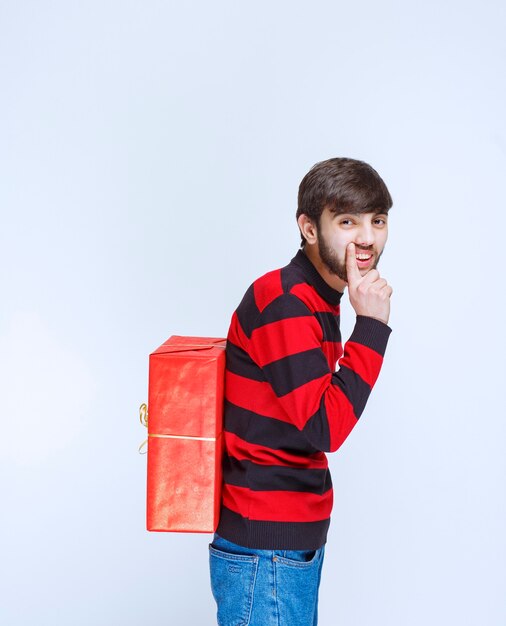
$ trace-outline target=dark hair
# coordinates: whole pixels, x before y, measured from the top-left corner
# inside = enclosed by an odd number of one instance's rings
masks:
[[[315,164],[302,180],[299,187],[298,198],[297,219],[302,213],[308,216],[318,228],[321,215],[325,207],[336,213],[367,213],[372,212],[387,213],[392,205],[392,199],[384,182],[376,171],[365,162],[348,158],[334,158]],[[306,239],[301,235],[304,244]]]

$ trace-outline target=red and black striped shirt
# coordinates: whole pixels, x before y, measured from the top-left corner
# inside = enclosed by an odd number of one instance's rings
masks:
[[[319,548],[326,540],[333,500],[332,484],[325,452],[337,450],[351,431],[363,411],[370,392],[379,374],[390,331],[386,324],[369,317],[357,316],[356,325],[343,350],[339,324],[341,294],[327,284],[303,252],[299,251],[287,267],[267,273],[252,284],[233,315],[227,340],[224,433],[223,489],[222,506],[218,534],[232,542],[256,549],[310,550]]]

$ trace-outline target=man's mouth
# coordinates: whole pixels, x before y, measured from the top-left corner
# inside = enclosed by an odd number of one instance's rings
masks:
[[[356,256],[357,264],[360,269],[362,269],[366,268],[371,264],[373,257],[374,256],[370,253],[357,253]]]

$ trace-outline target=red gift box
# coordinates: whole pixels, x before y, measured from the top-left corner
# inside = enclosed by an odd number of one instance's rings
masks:
[[[214,532],[218,524],[222,476],[221,462],[222,452],[222,425],[226,339],[172,336],[149,357],[147,499],[147,529],[151,531]]]

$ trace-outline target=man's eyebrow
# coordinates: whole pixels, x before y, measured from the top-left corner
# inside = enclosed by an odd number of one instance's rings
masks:
[[[388,217],[388,211],[381,209],[375,209],[377,210],[353,211],[347,211],[343,212],[331,211],[334,215],[339,217],[344,216],[350,216],[357,217],[364,214],[371,213],[376,216],[380,215]]]
[[[361,211],[356,210],[356,211],[351,210],[347,211],[344,211],[334,210],[336,211],[331,211],[334,215],[339,216],[346,215],[353,216],[357,216],[365,212]]]

